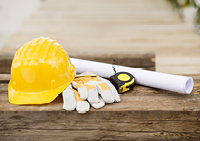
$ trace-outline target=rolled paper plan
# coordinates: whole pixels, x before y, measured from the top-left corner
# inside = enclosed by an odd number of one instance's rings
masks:
[[[126,66],[115,65],[115,68],[117,72],[119,72],[123,71],[131,73],[135,78],[136,82],[134,83],[150,87],[152,87],[167,90],[186,94],[190,94],[193,88],[194,82],[193,83],[193,78],[191,77],[176,75],[169,74],[151,71],[139,69],[140,68],[124,67]],[[70,58],[70,59],[72,63],[75,67],[77,71],[77,73],[90,72],[91,72],[98,75],[102,77],[108,78],[115,73],[113,69],[113,65],[111,64],[98,62],[85,60],[80,59]]]

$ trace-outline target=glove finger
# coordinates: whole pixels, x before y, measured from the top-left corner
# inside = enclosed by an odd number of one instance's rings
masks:
[[[72,81],[72,86],[77,89],[77,85],[76,87],[77,83],[74,81]]]
[[[88,90],[86,86],[82,84],[78,84],[74,81],[73,80],[72,85],[73,87],[77,89],[79,94],[80,94],[81,99],[87,99],[89,95]]]
[[[98,91],[101,95],[101,96],[106,103],[113,103],[114,102],[114,98],[113,95],[108,86],[105,82],[101,83],[100,83],[97,85]]]
[[[77,103],[76,105],[76,109],[78,113],[87,113],[85,112],[89,111],[90,107],[89,103],[85,100],[82,100],[80,97],[79,93],[77,91],[73,90],[74,91]]]
[[[114,98],[115,103],[116,102],[120,102],[121,100],[119,95],[115,87],[113,87],[115,86],[111,84],[111,82],[103,78],[99,77],[97,77],[106,83],[110,90]]]
[[[87,112],[88,110],[89,112],[90,107],[89,103],[86,101],[77,101],[76,109],[78,113],[83,114]]]
[[[101,108],[105,106],[105,101],[99,96],[100,101],[97,103],[91,103],[91,106],[96,109],[97,109]]]
[[[78,92],[80,95],[81,99],[85,99],[84,100],[88,98],[89,96],[88,90],[86,86],[84,86],[79,88],[78,87]]]
[[[105,79],[101,78],[108,86],[110,88],[110,92],[111,91],[114,98],[115,103],[116,102],[120,102],[121,100],[119,95],[115,87],[113,87],[115,86],[111,84],[111,82]]]
[[[69,88],[65,89],[62,93],[63,97],[63,109],[70,111],[74,110],[76,106],[76,100],[74,92]]]
[[[101,100],[99,100],[99,95],[97,89],[95,85],[91,85],[87,84],[86,85],[88,89],[88,95],[89,93],[88,100],[90,103],[97,103]]]

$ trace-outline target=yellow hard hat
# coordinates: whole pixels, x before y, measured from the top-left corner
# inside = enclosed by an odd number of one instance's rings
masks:
[[[71,62],[65,50],[55,41],[48,38],[40,37],[42,38],[37,38],[32,40],[32,41],[27,43],[16,52],[14,58],[12,62],[11,71],[11,79],[8,88],[8,92],[9,102],[15,104],[40,104],[49,103],[53,101],[73,80],[76,74],[76,70],[74,66]]]

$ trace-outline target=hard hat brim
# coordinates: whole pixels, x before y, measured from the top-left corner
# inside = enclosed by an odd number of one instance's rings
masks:
[[[8,87],[8,94],[9,102],[13,104],[19,105],[30,104],[44,104],[49,103],[56,99],[60,93],[68,87],[72,82],[75,76],[74,75],[73,79],[67,83],[53,90],[49,90],[35,93],[28,93],[17,91],[13,88],[12,84],[12,80],[10,80]]]

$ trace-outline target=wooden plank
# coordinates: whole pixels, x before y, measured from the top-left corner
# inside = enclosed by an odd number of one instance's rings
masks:
[[[8,83],[10,79],[10,74],[0,74],[0,84],[3,83]]]
[[[113,58],[111,53],[109,57],[104,54],[110,52],[117,52],[127,51],[124,56],[123,57],[137,63],[138,53],[127,55],[127,52],[140,51],[152,51],[156,53],[156,61],[159,72],[178,73],[200,73],[199,68],[199,48],[200,42],[199,37],[192,32],[171,10],[165,2],[160,0],[127,0],[123,1],[117,0],[94,0],[84,1],[78,0],[78,2],[63,0],[46,0],[36,12],[25,21],[23,25],[8,40],[1,52],[14,52],[26,43],[34,38],[42,36],[49,37],[58,41],[67,51],[70,56],[77,55],[83,59],[86,53],[90,60],[95,58],[99,61],[107,61],[111,63]],[[102,109],[96,110],[92,108],[86,115],[80,115],[75,111],[68,112],[62,109],[62,97],[61,95],[53,102],[49,104],[24,106],[15,105],[8,103],[8,96],[7,92],[10,75],[0,75],[0,140],[49,140],[134,140],[199,140],[200,136],[200,126],[199,122],[200,112],[200,75],[191,75],[194,80],[194,88],[191,95],[187,95],[136,85],[131,92],[121,95],[121,103],[108,104]],[[147,56],[140,65],[147,65],[149,61],[154,64],[155,58],[144,60],[151,57]],[[10,57],[7,69],[3,71],[9,73],[11,60]],[[94,50],[98,53],[92,57],[90,55]],[[116,64],[120,61],[115,56]],[[103,55],[97,51],[104,51]],[[0,63],[1,69],[3,63]],[[0,62],[6,62],[5,60]]]
[[[157,110],[166,111],[200,111],[200,76],[196,75],[193,75],[194,81],[194,87],[192,92],[190,95],[182,94],[177,93],[153,88],[136,85],[135,84],[134,90],[121,95],[120,96],[123,102],[119,103],[110,104],[106,105],[104,108],[97,110],[100,111],[133,111],[131,110],[138,111],[144,111],[142,110],[153,111]],[[62,106],[62,97],[61,95],[53,102],[49,104],[39,105],[22,106],[10,104],[8,101],[7,93],[8,85],[7,83],[4,83],[0,85],[2,90],[1,89],[0,100],[0,111],[63,111]],[[91,108],[91,111],[96,111],[95,109]],[[8,74],[7,79],[10,78]]]
[[[0,73],[2,74],[6,74],[10,73],[10,69],[8,69],[12,67],[11,66],[12,60],[14,55],[9,53],[0,53]]]
[[[148,94],[153,94],[153,95],[157,94],[161,95],[164,94],[164,95],[168,94],[172,95],[177,94],[181,95],[178,93],[173,92],[173,93],[170,91],[158,89],[144,86],[139,85],[135,85],[134,88],[134,90],[128,93],[128,95],[132,95],[130,94],[141,96],[139,95]],[[1,89],[0,87],[1,93],[7,94],[8,87],[7,86],[9,81],[11,77],[10,78],[10,74],[0,74],[0,83]],[[188,76],[193,77],[194,82],[194,86],[192,91],[191,94],[200,94],[200,75],[198,74],[193,74],[195,75],[190,75]],[[184,94],[183,95],[184,97]]]
[[[1,119],[0,126],[1,124],[0,136],[1,140],[9,139],[10,140],[14,139],[25,140],[64,140],[62,139],[71,140],[141,140],[148,139],[146,140],[164,139],[173,140],[171,139],[182,140],[199,140],[200,122],[196,117],[200,116],[198,112],[181,112],[177,113],[171,112],[166,112],[160,111],[156,119],[155,117],[158,111],[147,111],[139,112],[135,111],[119,112],[96,112],[88,114],[83,115],[79,115],[74,112],[34,112],[28,111],[26,112],[13,113],[6,112],[0,115]]]
[[[131,92],[131,94],[137,95],[146,94],[159,94],[159,95],[163,94],[179,94],[174,92],[173,93],[169,91],[161,90],[153,88],[143,86],[135,85],[134,87],[134,91]],[[7,94],[8,87],[7,86],[9,81],[11,77],[10,78],[10,74],[0,74],[0,84],[1,88],[0,89],[0,93],[4,93]],[[196,74],[194,75],[190,75],[188,76],[193,77],[194,82],[194,86],[192,91],[191,94],[200,94],[200,89],[199,91],[200,83],[200,75]],[[129,94],[130,96],[130,92]]]
[[[115,64],[118,65],[126,66],[130,67],[143,68],[147,70],[155,70],[155,55],[153,52],[145,51],[107,51],[108,52],[102,51],[80,51],[78,52],[68,52],[69,56],[75,58],[88,60],[100,62],[112,64],[113,63],[113,59],[115,59]]]
[[[96,111],[100,112],[101,111],[146,111],[144,110],[151,111],[200,111],[200,95],[178,95],[177,97],[177,94],[172,95],[156,94],[135,95],[131,94],[130,95],[126,94],[128,95],[121,95],[121,103],[107,104],[104,108],[97,110],[96,110],[92,108],[90,110],[91,113]],[[53,102],[49,104],[39,105],[33,105],[23,106],[10,104],[8,101],[8,95],[6,94],[1,94],[0,99],[1,103],[0,104],[0,110],[1,112],[8,111],[38,111],[63,111],[62,107],[63,103],[62,97],[61,95]]]
[[[74,111],[66,111],[62,109],[62,96],[60,95],[56,100],[49,104],[37,105],[14,105],[9,103],[7,93],[8,80],[10,79],[10,75],[1,74],[0,78],[5,81],[1,81],[0,94],[0,140],[39,140],[73,140],[153,140],[157,139],[162,140],[199,140],[200,136],[200,79],[200,75],[190,75],[194,80],[194,89],[190,95],[176,93],[137,85],[135,85],[134,90],[124,94],[120,95],[122,101],[119,103],[107,104],[104,108],[97,110],[92,107],[87,114],[81,115]]]
[[[75,58],[83,59],[87,60],[103,62],[112,64],[113,59],[115,59],[117,65],[120,65],[132,67],[143,68],[147,70],[155,70],[155,55],[153,52],[143,51],[119,51],[112,52],[98,51],[90,51],[88,52],[84,51],[80,51],[78,52],[68,52],[69,56]],[[14,54],[12,53],[0,53],[0,74],[6,74],[10,73],[10,70],[12,61]]]
[[[1,83],[0,84],[0,95],[1,93],[0,97],[4,96],[1,94],[5,94],[6,93],[7,95],[8,89],[8,84],[6,83],[7,84]],[[3,98],[6,99],[4,98],[8,99],[7,98],[6,94]]]

